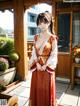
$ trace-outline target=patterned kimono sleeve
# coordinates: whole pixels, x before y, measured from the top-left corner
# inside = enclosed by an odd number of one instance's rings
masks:
[[[58,50],[57,43],[57,39],[54,39],[52,43],[52,50],[50,55],[47,61],[46,66],[47,66],[46,69],[49,73],[53,73],[53,72],[55,69],[56,68],[58,59],[57,60]]]
[[[37,58],[36,51],[33,45],[32,53],[31,57],[29,61],[29,70],[33,72],[34,71],[36,70],[36,66]]]

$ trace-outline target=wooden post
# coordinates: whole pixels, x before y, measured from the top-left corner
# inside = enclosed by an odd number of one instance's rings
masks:
[[[56,5],[55,0],[54,1],[52,0],[52,10],[53,22],[53,31],[56,35],[57,31],[56,33],[57,30],[56,29]]]
[[[28,73],[28,65],[27,50],[27,40],[26,36],[28,35],[25,34],[24,27],[24,2],[23,1],[25,0],[14,0],[14,40],[15,48],[16,52],[18,52],[20,56],[20,59],[18,63],[17,61],[17,70],[19,75],[21,79],[22,80],[23,80],[27,77]]]

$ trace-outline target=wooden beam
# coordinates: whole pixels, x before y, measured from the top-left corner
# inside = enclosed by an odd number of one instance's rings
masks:
[[[28,68],[27,53],[27,48],[26,44],[27,40],[26,36],[28,35],[25,34],[24,27],[24,5],[23,0],[14,0],[14,40],[16,52],[18,52],[20,56],[20,59],[18,63],[17,64],[17,69],[18,73],[21,78],[21,80],[24,80],[26,77],[28,73]]]
[[[24,0],[24,5],[26,10],[27,9],[32,6],[37,4],[38,3],[40,2],[37,0],[31,0],[27,1],[29,0]]]
[[[55,1],[56,0],[52,1],[52,10],[53,22],[53,31],[56,35],[57,34],[56,25],[56,5]]]
[[[80,8],[72,7],[73,8],[69,7],[71,8],[57,8],[56,11],[59,12],[69,12],[76,11],[80,11]]]
[[[73,12],[71,12],[70,15],[70,55],[72,52],[72,34],[73,36],[72,28],[73,24],[72,26],[73,22]]]
[[[28,0],[30,1],[24,0],[24,5],[26,9],[34,5],[37,5],[39,3],[46,3],[50,5],[52,5],[52,1],[54,2],[55,0]]]
[[[12,9],[13,7],[13,1],[12,0],[10,1],[6,1],[0,2],[0,10]]]

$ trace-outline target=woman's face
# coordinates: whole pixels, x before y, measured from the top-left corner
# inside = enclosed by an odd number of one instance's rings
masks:
[[[38,25],[38,26],[41,30],[42,31],[48,30],[50,24],[49,23],[45,23],[43,22]]]

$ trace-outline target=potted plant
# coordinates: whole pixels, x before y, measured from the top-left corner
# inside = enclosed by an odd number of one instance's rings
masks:
[[[19,60],[19,56],[18,53],[14,52],[9,54],[9,59],[11,62],[11,67],[14,67],[16,62]]]
[[[80,63],[80,47],[79,46],[75,46],[72,51],[72,55],[73,59],[76,63]]]
[[[14,45],[14,40],[12,38],[4,37],[0,37],[0,57],[3,58],[4,58],[8,61],[5,63],[9,63],[5,65],[4,66],[2,62],[1,61],[0,75],[0,84],[4,85],[4,86],[9,84],[13,82],[15,80],[16,74],[16,67],[15,63],[18,61],[19,57],[19,55],[15,52]],[[5,62],[4,60],[3,62]]]
[[[10,68],[9,65],[9,64],[8,60],[2,57],[0,57],[0,84],[5,85],[3,86],[7,85],[13,81],[16,73],[16,68],[14,67]]]
[[[75,63],[80,64],[80,45],[76,45],[72,50],[72,56]],[[76,70],[76,76],[80,77],[80,68],[76,68],[77,72]]]
[[[12,38],[0,37],[0,55],[8,55],[13,52],[14,52],[14,40]]]
[[[4,71],[9,68],[9,64],[8,60],[2,57],[0,57],[0,71]]]

